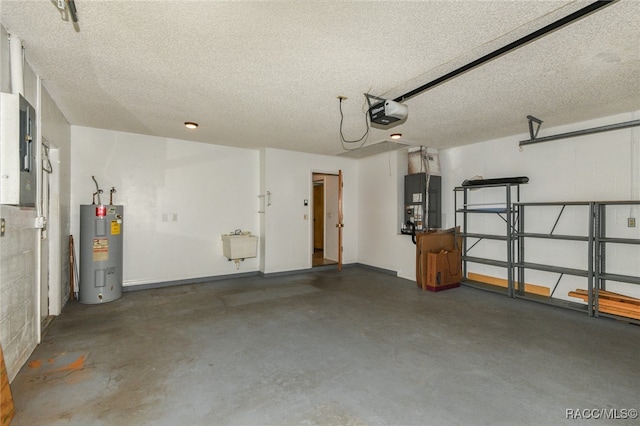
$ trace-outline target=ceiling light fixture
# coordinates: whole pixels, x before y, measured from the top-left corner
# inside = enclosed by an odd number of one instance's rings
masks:
[[[402,138],[402,134],[400,133],[394,133],[390,135],[391,139],[397,140]]]
[[[189,122],[184,122],[184,126],[189,129],[197,129],[199,125],[198,124],[198,123],[187,121]]]

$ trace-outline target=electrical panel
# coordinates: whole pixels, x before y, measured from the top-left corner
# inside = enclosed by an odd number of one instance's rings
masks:
[[[418,173],[405,176],[404,201],[405,199],[404,212],[404,226],[409,222],[413,223],[416,232],[420,232],[429,229],[436,229],[441,227],[441,176],[435,175],[431,175],[429,179],[428,204],[428,212],[427,209],[427,178],[426,173]],[[402,233],[410,233],[410,229],[403,226]]]
[[[437,175],[431,175],[429,185],[429,200],[427,216],[428,216],[428,229],[438,229],[442,228],[442,214],[441,199],[442,189],[441,176]]]
[[[0,93],[0,168],[1,175],[0,192],[0,204],[7,204],[28,207],[34,207],[36,198],[36,117],[35,110],[24,97],[18,94]]]

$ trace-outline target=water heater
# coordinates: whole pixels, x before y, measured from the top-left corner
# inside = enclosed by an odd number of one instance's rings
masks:
[[[119,299],[122,294],[123,272],[123,205],[99,205],[80,205],[80,266],[79,289],[79,301],[83,304],[98,304]]]

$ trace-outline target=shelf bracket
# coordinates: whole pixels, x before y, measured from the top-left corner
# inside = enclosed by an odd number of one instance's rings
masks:
[[[529,123],[530,139],[521,141],[518,143],[521,146],[550,141],[555,140],[588,135],[597,133],[617,130],[640,126],[640,120],[635,120],[597,127],[559,134],[537,138],[537,135],[540,125],[534,130],[533,122],[540,124],[543,122],[542,121],[532,116],[527,116]]]
[[[528,119],[528,123],[530,136],[530,140],[532,141],[536,139],[540,128],[543,121],[533,116],[529,115],[526,118]],[[534,123],[538,124],[534,131]]]
[[[565,273],[561,273],[551,293],[549,297],[553,297],[553,295],[555,292],[564,274]]]
[[[479,242],[483,240],[483,238],[478,238],[478,239],[475,243],[470,246],[472,247],[467,248],[466,253],[467,253],[476,246]]]
[[[553,233],[563,213],[565,209],[566,205],[563,205],[561,210],[560,211],[552,229],[549,235],[553,235]]]

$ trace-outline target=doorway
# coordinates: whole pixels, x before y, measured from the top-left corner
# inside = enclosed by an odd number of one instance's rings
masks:
[[[49,249],[48,280],[49,286],[48,293],[49,307],[48,316],[55,316],[60,315],[62,308],[62,301],[66,293],[63,288],[62,282],[63,268],[68,269],[69,262],[64,261],[69,258],[67,254],[63,254],[62,249],[67,240],[63,236],[61,230],[60,189],[60,153],[58,147],[51,145],[49,150],[48,165],[50,171],[49,176],[49,198],[47,228],[47,236],[49,240]]]
[[[323,173],[312,173],[313,195],[313,221],[312,230],[313,234],[312,267],[331,265],[338,265],[340,260],[339,251],[339,206],[338,175]]]
[[[62,260],[60,230],[59,183],[59,149],[43,138],[42,153],[41,198],[42,215],[45,219],[45,226],[42,231],[41,238],[40,319],[43,331],[54,316],[59,315],[61,310],[61,268]]]

